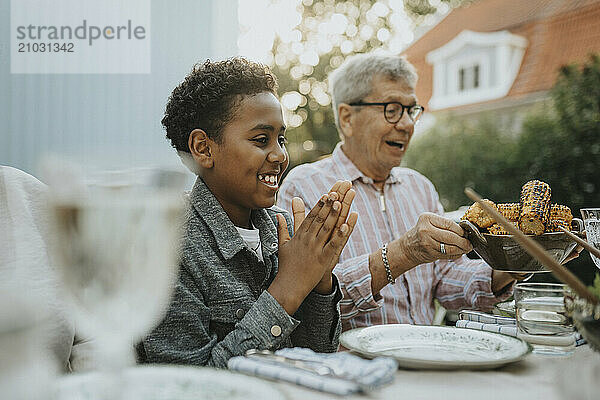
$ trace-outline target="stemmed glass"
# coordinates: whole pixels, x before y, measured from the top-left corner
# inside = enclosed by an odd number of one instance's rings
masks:
[[[580,210],[583,218],[588,243],[592,246],[599,250],[600,250],[600,208],[589,208]],[[594,262],[597,267],[600,268],[600,258],[595,256],[590,253],[590,256]]]
[[[168,303],[176,274],[177,250],[184,201],[182,196],[185,175],[179,172],[160,170],[143,170],[100,173],[82,182],[68,174],[59,173],[60,168],[50,171],[50,201],[52,236],[51,245],[53,260],[62,282],[63,291],[78,333],[96,345],[98,366],[107,371],[117,371],[134,363],[133,345],[143,337],[161,317]]]

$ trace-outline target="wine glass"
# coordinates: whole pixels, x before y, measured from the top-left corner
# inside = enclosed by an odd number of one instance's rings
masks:
[[[600,250],[600,208],[589,208],[580,210],[584,223],[588,243],[595,248]],[[590,253],[590,256],[594,262],[597,267],[600,268],[600,259]]]
[[[51,227],[53,228],[52,253],[62,284],[67,303],[78,333],[96,343],[98,365],[101,369],[116,371],[134,363],[133,347],[160,319],[168,303],[176,274],[177,250],[184,201],[182,196],[185,177],[181,172],[158,170],[139,170],[96,173],[83,182],[67,178],[55,170],[51,175],[64,177],[50,182]]]

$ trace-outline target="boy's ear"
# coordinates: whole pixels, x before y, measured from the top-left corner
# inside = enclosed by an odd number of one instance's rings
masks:
[[[188,145],[191,154],[195,161],[200,167],[208,169],[213,167],[214,161],[212,157],[211,146],[212,142],[204,130],[198,129],[194,129],[190,134],[188,140]]]
[[[340,128],[344,136],[348,137],[352,136],[352,108],[349,104],[341,103],[338,107],[338,120]]]

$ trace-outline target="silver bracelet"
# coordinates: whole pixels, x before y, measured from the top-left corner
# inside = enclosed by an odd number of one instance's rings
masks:
[[[389,284],[393,284],[396,282],[395,281],[392,275],[390,265],[387,256],[387,249],[388,243],[385,243],[382,248],[382,258],[386,273],[387,279]]]

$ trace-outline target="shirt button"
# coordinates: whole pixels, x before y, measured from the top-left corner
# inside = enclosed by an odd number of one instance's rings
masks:
[[[281,327],[277,325],[273,325],[271,328],[271,332],[273,336],[278,337],[281,335],[282,331]]]
[[[240,308],[235,311],[235,314],[238,319],[242,319],[244,317],[245,313],[245,311],[244,310]]]
[[[276,249],[278,245],[276,244],[278,243],[272,243],[271,246],[272,249]]]

